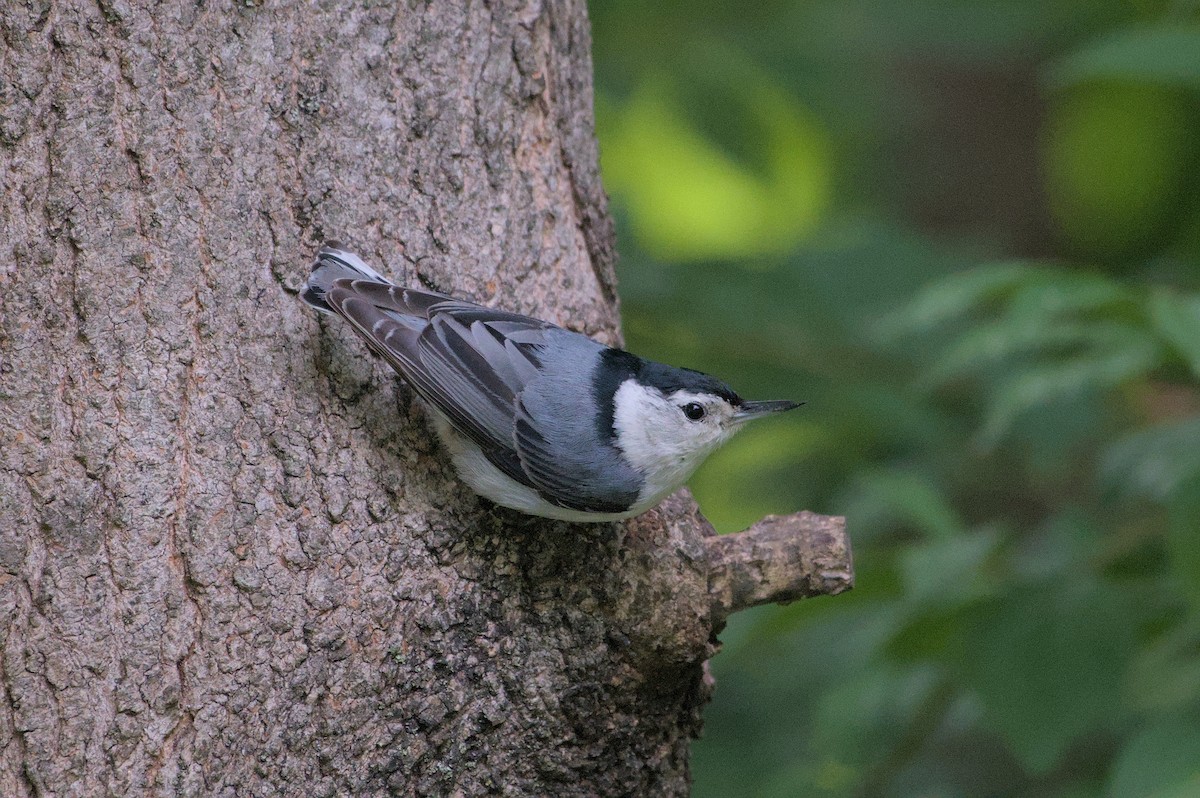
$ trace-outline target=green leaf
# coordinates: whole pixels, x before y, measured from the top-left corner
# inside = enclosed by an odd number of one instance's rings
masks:
[[[1154,793],[1152,798],[1196,798],[1200,793],[1200,776],[1192,776]]]
[[[1200,614],[1193,614],[1188,620],[1173,626],[1143,644],[1131,664],[1127,687],[1133,709],[1145,715],[1162,715],[1179,710],[1187,711],[1200,705],[1200,659],[1195,655],[1200,649]]]
[[[1117,759],[1108,791],[1109,798],[1182,798],[1200,795],[1200,723],[1193,719],[1176,718],[1157,723],[1143,731],[1127,743]]]
[[[961,320],[983,303],[1010,294],[1017,286],[1038,278],[1038,270],[1024,262],[988,265],[960,272],[938,280],[920,292],[914,300],[879,323],[877,333],[880,338],[927,333],[950,322]]]
[[[1063,504],[1050,518],[1023,537],[1021,545],[1010,553],[1010,568],[1016,579],[1032,581],[1051,580],[1062,574],[1081,572],[1094,555],[1096,547],[1102,540],[1106,530],[1083,507]]]
[[[814,718],[812,744],[815,751],[828,758],[837,756],[842,765],[860,773],[868,766],[885,758],[889,750],[899,742],[914,716],[933,693],[941,689],[942,680],[936,668],[925,666],[905,670],[883,667],[874,668],[840,684],[823,695]]]
[[[1167,291],[1157,291],[1151,297],[1149,305],[1151,323],[1155,329],[1188,365],[1194,376],[1200,378],[1200,295],[1181,296]]]
[[[1200,28],[1178,26],[1124,31],[1079,50],[1054,67],[1049,76],[1051,86],[1061,88],[1089,81],[1107,79],[1127,80],[1185,87],[1200,87]]]
[[[1047,206],[1057,226],[1078,252],[1108,263],[1129,259],[1137,261],[1165,247],[1178,225],[1194,181],[1193,155],[1198,148],[1193,99],[1182,89],[1133,83],[1102,83],[1084,85],[1056,99],[1049,109],[1041,144]]]
[[[947,609],[923,609],[897,628],[884,650],[888,659],[894,662],[911,664],[943,660],[947,652],[960,637],[966,622],[970,620],[969,612],[965,612],[961,606]]]
[[[1004,313],[1016,323],[1043,323],[1083,312],[1092,312],[1132,301],[1132,294],[1128,288],[1102,275],[1046,266],[1030,262],[994,264],[967,270],[942,278],[920,292],[912,302],[881,324],[891,334],[928,332],[949,322],[960,320],[979,311],[990,302],[1009,300]]]
[[[1165,503],[1178,492],[1181,485],[1193,475],[1200,472],[1200,417],[1158,425],[1132,433],[1112,443],[1102,455],[1099,471],[1100,485],[1120,496],[1145,499]]]
[[[681,101],[674,81],[664,72],[647,76],[625,102],[600,101],[599,131],[605,180],[617,203],[625,208],[635,235],[648,252],[666,260],[689,261],[786,253],[814,229],[828,205],[830,160],[829,143],[820,122],[765,74],[756,72],[758,83],[732,91],[720,85],[710,85],[709,99],[734,105],[741,117],[758,121],[752,128],[754,140],[746,146],[763,153],[766,161],[755,169],[713,140],[696,122]]]
[[[1172,571],[1191,601],[1200,608],[1200,470],[1180,485],[1174,493],[1169,506],[1167,539]]]
[[[936,538],[949,539],[958,536],[966,529],[962,519],[942,494],[921,475],[897,470],[888,471],[876,470],[864,475],[859,481],[856,499],[860,506],[857,516],[860,522],[867,524],[900,523],[910,525]],[[864,515],[875,516],[865,520]]]
[[[1054,767],[1068,747],[1085,734],[1103,727],[1112,714],[1115,697],[1119,694],[1134,639],[1129,617],[1112,591],[1060,582],[1038,590],[1019,591],[982,609],[969,629],[962,652],[965,679],[982,698],[989,722],[998,731],[1025,768],[1035,773],[1044,773]]]
[[[1062,269],[1040,269],[1037,273],[1039,279],[1023,284],[1014,294],[1007,310],[1008,315],[1015,320],[1031,323],[1041,323],[1077,314],[1094,312],[1118,306],[1131,300],[1131,294],[1128,288],[1105,276],[1093,273]]]
[[[998,538],[994,532],[985,530],[980,533],[942,538],[911,546],[900,557],[907,595],[912,601],[932,605],[952,605],[978,598],[987,591],[987,582],[982,573],[984,563],[997,546]]]
[[[990,448],[1007,435],[1024,414],[1044,405],[1080,397],[1089,391],[1112,388],[1152,369],[1157,363],[1161,354],[1158,344],[1149,336],[1131,327],[1129,340],[1114,342],[1114,348],[1110,351],[1073,358],[1064,362],[1041,365],[1021,371],[1003,383],[991,404],[980,437],[981,444]]]
[[[1108,321],[1088,322],[1068,322],[1036,320],[1025,317],[1009,316],[999,321],[975,326],[957,338],[922,377],[922,384],[931,387],[965,375],[975,374],[1043,353],[1070,353],[1090,349],[1099,352],[1126,349],[1133,340],[1149,341],[1143,330],[1131,325]]]

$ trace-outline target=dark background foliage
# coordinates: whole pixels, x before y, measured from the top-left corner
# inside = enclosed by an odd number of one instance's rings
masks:
[[[1200,161],[1200,9],[1195,2],[1080,0],[725,2],[612,0],[592,3],[603,170],[620,228],[622,308],[631,349],[721,375],[748,397],[806,399],[806,408],[745,432],[692,481],[701,506],[723,532],[739,529],[765,513],[805,509],[848,516],[859,576],[852,595],[735,615],[713,667],[719,682],[704,738],[694,745],[696,796],[1192,796],[1200,794]]]

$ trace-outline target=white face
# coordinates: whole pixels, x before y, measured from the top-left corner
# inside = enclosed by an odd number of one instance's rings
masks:
[[[631,379],[622,384],[615,395],[614,426],[617,432],[617,440],[629,462],[645,476],[647,484],[642,497],[663,496],[681,486],[702,461],[741,427],[734,417],[736,410],[718,396],[681,390],[666,396],[655,389],[640,385]]]

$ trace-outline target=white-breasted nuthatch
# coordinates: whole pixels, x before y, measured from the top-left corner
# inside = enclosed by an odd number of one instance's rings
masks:
[[[486,307],[430,291],[394,285],[334,241],[321,248],[301,298],[317,310],[343,316],[372,349],[382,356],[432,409],[435,426],[465,484],[495,503],[533,515],[578,522],[612,521],[631,517],[650,509],[683,484],[704,459],[747,421],[799,406],[791,401],[744,401],[724,383],[706,374],[649,361],[538,319]]]

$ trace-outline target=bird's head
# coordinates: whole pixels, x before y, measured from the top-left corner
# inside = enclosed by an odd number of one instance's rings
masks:
[[[800,405],[790,401],[745,401],[720,380],[698,372],[651,364],[649,368],[627,378],[613,395],[613,429],[615,442],[630,463],[647,478],[673,490],[680,486],[703,460],[749,421],[792,409]]]

